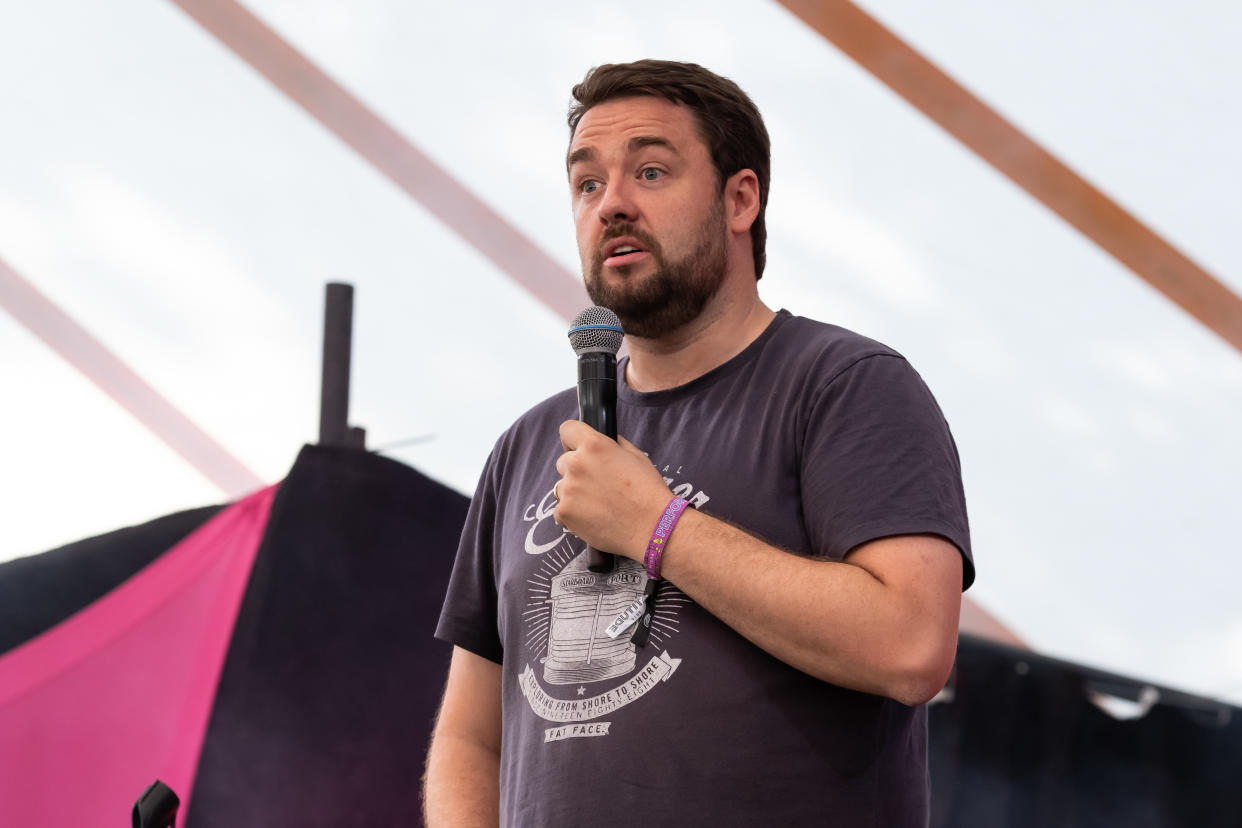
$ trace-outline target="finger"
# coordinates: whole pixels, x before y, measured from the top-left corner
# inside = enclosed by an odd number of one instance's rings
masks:
[[[571,455],[568,451],[559,456],[555,464],[555,468],[558,474],[563,478],[567,476],[568,472],[568,466]]]
[[[562,423],[559,429],[559,434],[562,446],[567,451],[571,451],[579,447],[584,437],[584,428],[587,433],[593,431],[590,427],[579,421],[575,420],[569,420]]]

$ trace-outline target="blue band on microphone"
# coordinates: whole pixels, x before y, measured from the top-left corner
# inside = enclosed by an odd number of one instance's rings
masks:
[[[613,331],[624,334],[623,330],[620,326],[601,324],[590,324],[571,327],[568,332],[570,334],[581,331],[592,330],[604,330]]]

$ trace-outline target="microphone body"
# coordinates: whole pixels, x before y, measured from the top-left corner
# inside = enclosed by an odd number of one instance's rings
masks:
[[[616,354],[624,335],[615,313],[601,307],[593,307],[585,310],[574,320],[569,333],[571,344],[578,357],[578,374],[577,389],[580,420],[611,439],[617,440],[617,365]],[[612,571],[614,564],[614,556],[588,546],[588,570],[601,573]]]
[[[617,396],[616,355],[596,352],[584,354],[578,358],[578,389],[579,419],[615,441],[618,435],[616,414]]]
[[[615,441],[617,437],[617,426],[616,409],[617,404],[616,359],[614,354],[596,352],[580,355],[578,359],[578,384],[579,420]],[[604,573],[611,571],[614,565],[614,556],[588,546],[588,569],[593,572]]]

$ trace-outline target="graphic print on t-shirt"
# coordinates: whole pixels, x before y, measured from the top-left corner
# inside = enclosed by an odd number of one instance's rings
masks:
[[[531,587],[532,601],[540,599],[551,605],[550,622],[541,631],[547,654],[543,661],[543,678],[547,683],[560,685],[599,681],[631,672],[635,665],[635,647],[624,633],[611,638],[606,633],[613,620],[643,595],[647,575],[637,563],[628,559],[618,559],[611,573],[592,573],[587,568],[588,553],[584,550],[571,559],[559,573],[550,577],[550,591],[544,594],[542,584]],[[550,564],[555,560],[549,557],[543,563]]]
[[[644,696],[672,677],[680,662],[663,648],[679,627],[679,610],[691,600],[666,580],[658,583],[648,646],[640,648],[631,642],[633,626],[609,636],[609,626],[636,601],[641,601],[648,578],[640,563],[617,556],[612,572],[594,573],[587,568],[587,545],[551,520],[556,501],[550,489],[539,501],[528,506],[522,518],[531,524],[525,538],[525,553],[541,558],[527,578],[527,604],[523,614],[527,661],[519,677],[520,686],[535,715],[559,725],[545,730],[545,742],[609,734],[611,722],[592,721],[618,710]],[[708,496],[683,483],[677,490],[680,496],[692,495],[695,506],[707,502]]]

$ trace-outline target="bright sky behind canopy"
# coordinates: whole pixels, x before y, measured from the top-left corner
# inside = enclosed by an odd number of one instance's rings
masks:
[[[248,7],[565,266],[578,269],[563,166],[569,89],[591,64],[652,57],[695,61],[737,80],[763,110],[774,143],[765,302],[858,330],[903,352],[935,391],[961,449],[979,576],[970,594],[1040,651],[1242,703],[1242,436],[1242,356],[1018,189],[773,2],[418,4],[388,0],[249,0]],[[494,439],[522,410],[572,382],[574,366],[563,323],[166,0],[43,0],[0,8],[0,113],[0,257],[67,311],[264,480],[277,481],[316,431],[323,282],[337,279],[356,284],[352,421],[367,428],[370,447],[432,435],[392,455],[467,493]],[[875,0],[864,8],[1225,283],[1242,293],[1242,58],[1242,6],[1197,0],[1182,4]],[[0,313],[0,365],[6,388],[0,432],[0,561],[226,497],[11,317]]]

